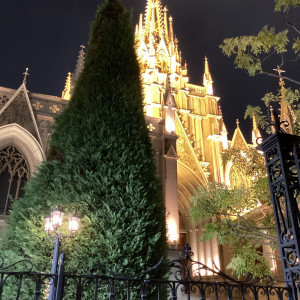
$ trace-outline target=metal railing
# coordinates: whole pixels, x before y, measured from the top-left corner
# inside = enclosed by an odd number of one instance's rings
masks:
[[[204,300],[209,299],[252,299],[256,300],[271,299],[292,299],[292,289],[275,283],[270,277],[246,281],[238,281],[230,277],[214,267],[210,268],[200,262],[192,260],[192,253],[190,247],[186,244],[181,254],[183,258],[165,263],[161,261],[155,266],[144,272],[133,275],[118,274],[102,265],[93,266],[87,275],[70,274],[64,273],[64,260],[60,260],[60,266],[57,274],[36,273],[32,271],[34,265],[27,259],[5,267],[3,260],[0,266],[0,300],[8,300],[47,299],[50,285],[55,285],[54,300],[66,299],[87,300],[110,299],[108,300],[125,299],[194,299]],[[166,267],[170,270],[169,275],[174,279],[156,279],[151,277],[151,272]],[[210,272],[215,275],[208,279],[201,276],[203,270]]]

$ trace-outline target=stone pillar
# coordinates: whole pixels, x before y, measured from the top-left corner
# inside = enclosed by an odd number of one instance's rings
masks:
[[[178,249],[179,243],[179,219],[178,196],[177,171],[177,156],[175,148],[172,142],[167,153],[164,157],[165,157],[164,190],[164,194],[166,210],[167,234],[168,244],[171,249]],[[170,140],[166,144],[170,144]],[[173,142],[177,140],[175,139]]]

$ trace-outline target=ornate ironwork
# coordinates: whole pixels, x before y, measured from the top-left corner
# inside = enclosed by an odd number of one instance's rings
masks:
[[[47,289],[49,285],[49,278],[55,278],[56,292],[54,300],[73,299],[79,300],[84,299],[107,299],[111,300],[120,299],[192,299],[224,299],[231,300],[235,298],[240,299],[269,300],[271,298],[280,300],[291,299],[292,290],[290,287],[276,286],[273,281],[268,279],[266,283],[259,281],[240,282],[228,276],[215,268],[210,268],[199,262],[192,260],[193,253],[187,243],[181,253],[182,259],[175,260],[168,262],[159,261],[155,266],[137,274],[121,274],[115,266],[112,271],[102,265],[94,266],[90,274],[85,275],[71,274],[64,273],[64,261],[62,257],[59,269],[57,274],[46,274],[30,272],[10,272],[0,270],[0,277],[8,275],[15,278],[15,283],[4,283],[0,290],[0,299],[7,299],[2,297],[6,287],[6,296],[9,291],[10,299],[33,299],[38,300],[47,296]],[[165,269],[167,265],[170,269],[174,270],[169,272],[170,279],[156,279],[154,274],[161,268]],[[202,268],[218,276],[216,277],[200,277]]]
[[[10,201],[11,198],[18,199],[22,185],[26,181],[28,180],[29,176],[29,169],[28,164],[25,157],[13,146],[8,146],[0,151],[0,178],[2,174],[3,176],[8,173],[7,180],[1,183],[4,184],[3,189],[5,188],[5,192],[3,195],[1,192],[3,199],[0,199],[1,203],[0,203],[2,212],[0,211],[1,214],[7,214],[9,209]]]
[[[275,221],[285,281],[287,285],[293,289],[293,299],[297,299],[297,291],[295,282],[299,289],[300,273],[300,219],[299,208],[297,203],[297,199],[299,195],[299,164],[300,142],[300,137],[285,133],[283,129],[276,113],[274,113],[274,121],[271,125],[275,128],[275,133],[266,139],[258,146],[258,150],[262,150],[265,155],[266,164],[273,207]]]

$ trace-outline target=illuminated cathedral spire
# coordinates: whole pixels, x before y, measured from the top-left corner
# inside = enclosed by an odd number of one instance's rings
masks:
[[[206,56],[205,57],[205,70],[203,78],[203,84],[206,89],[208,95],[213,95],[213,82],[212,77],[209,70],[208,60]]]
[[[184,87],[184,82],[188,82],[187,71],[181,64],[181,53],[178,46],[178,41],[175,36],[173,30],[173,21],[172,17],[168,17],[168,11],[166,7],[162,8],[161,0],[147,0],[145,14],[140,16],[139,23],[136,28],[135,37],[137,53],[141,68],[142,76],[145,80],[152,81],[154,80],[153,76],[148,78],[149,73],[154,74],[156,69],[161,74],[157,80],[165,85],[166,81],[165,74],[174,74],[171,78],[172,86],[180,84],[179,89]],[[179,76],[184,76],[186,79],[179,80]],[[173,80],[177,81],[175,84]]]
[[[162,15],[162,8],[160,0],[147,0],[144,28],[145,28],[145,34],[149,36],[149,34],[151,34],[157,36],[162,37],[163,22],[161,21],[163,20]]]
[[[65,88],[62,93],[62,98],[68,100],[70,100],[71,96],[72,96],[75,85],[80,76],[80,75],[82,72],[84,67],[85,55],[84,49],[85,47],[84,45],[80,45],[81,49],[80,49],[77,62],[74,73],[68,73],[68,76],[66,81]]]
[[[71,81],[72,79],[71,74],[69,71],[66,82],[65,87],[62,93],[62,98],[66,100],[70,100],[71,96]]]
[[[284,122],[281,126],[287,133],[292,134],[293,134],[292,124],[296,119],[293,111],[290,105],[286,99],[285,96],[285,83],[282,77],[282,73],[286,72],[279,67],[281,66],[277,66],[277,68],[273,70],[278,73],[279,77],[279,84],[281,92],[280,100],[280,122]]]

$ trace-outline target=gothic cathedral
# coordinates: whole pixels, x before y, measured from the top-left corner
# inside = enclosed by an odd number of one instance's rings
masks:
[[[173,32],[173,19],[168,14],[167,7],[163,8],[160,0],[147,0],[145,15],[141,14],[135,33],[137,55],[140,63],[141,77],[144,90],[144,110],[156,157],[157,173],[163,184],[165,202],[167,214],[168,240],[170,249],[179,249],[186,241],[190,244],[195,254],[194,258],[213,268],[213,262],[219,267],[224,264],[224,256],[220,253],[216,239],[200,243],[201,227],[191,223],[189,216],[189,200],[198,186],[205,186],[212,181],[231,185],[232,181],[239,180],[239,174],[234,173],[230,164],[223,166],[221,156],[223,151],[231,147],[238,149],[249,148],[238,125],[232,141],[228,141],[226,128],[219,103],[220,98],[214,94],[213,81],[207,57],[203,58],[205,65],[202,86],[189,83],[187,65],[182,62],[178,41]],[[55,115],[61,113],[68,105],[75,84],[84,66],[84,49],[82,45],[74,73],[69,73],[64,90],[61,97],[32,93],[27,91],[26,84],[27,71],[20,87],[16,90],[0,87],[0,230],[4,230],[11,202],[22,196],[22,188],[25,183],[34,173],[45,157]],[[260,134],[254,123],[253,132],[253,145]]]

